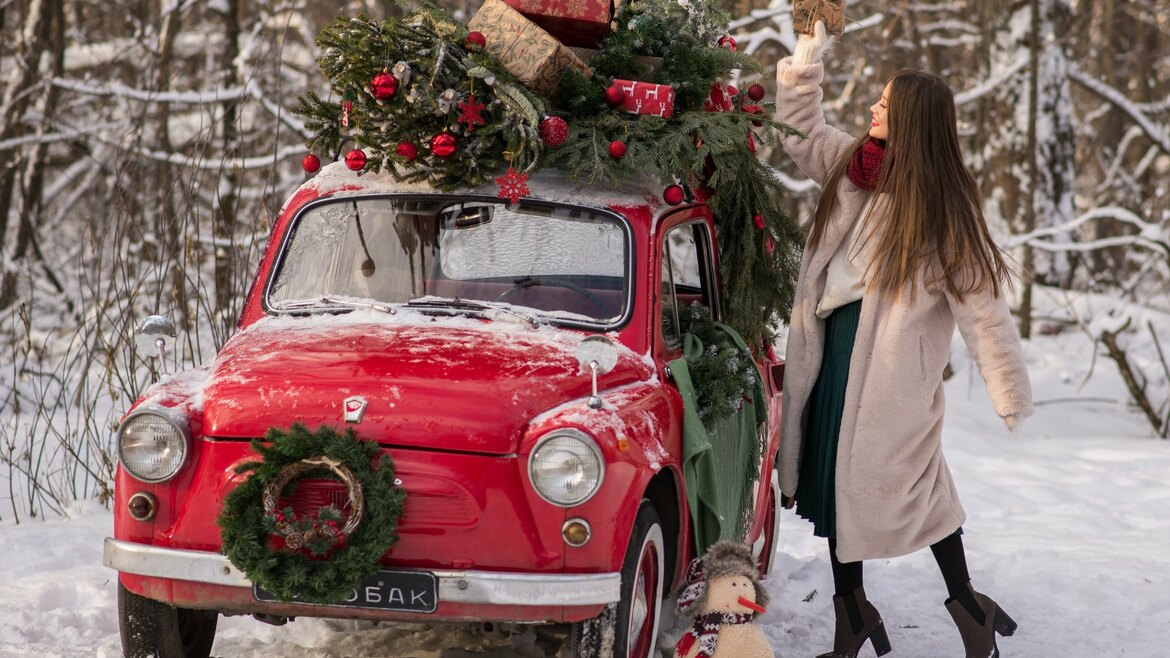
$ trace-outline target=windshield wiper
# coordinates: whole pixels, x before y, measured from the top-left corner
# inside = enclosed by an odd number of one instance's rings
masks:
[[[479,312],[486,315],[493,311],[507,314],[523,321],[532,328],[537,328],[538,324],[532,317],[507,307],[483,302],[466,300],[456,297],[450,298],[430,296],[411,300],[404,305],[414,308],[429,308],[448,309]]]
[[[314,299],[295,300],[283,303],[272,308],[279,311],[301,310],[324,306],[339,306],[352,308],[366,308],[393,315],[397,312],[392,306],[376,303],[352,299],[345,299],[327,296],[322,296]]]

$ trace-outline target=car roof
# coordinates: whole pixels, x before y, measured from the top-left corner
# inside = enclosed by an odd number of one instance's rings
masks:
[[[526,182],[530,192],[525,198],[604,208],[613,207],[645,207],[655,213],[666,206],[661,196],[663,187],[651,177],[641,176],[616,187],[603,183],[591,185],[573,180],[566,171],[552,168],[545,168],[530,174]],[[495,182],[479,186],[440,190],[425,182],[417,183],[398,181],[389,172],[352,172],[340,161],[322,167],[317,174],[303,183],[289,200],[302,191],[313,190],[319,196],[339,196],[364,194],[419,193],[470,194],[497,197],[499,189]]]

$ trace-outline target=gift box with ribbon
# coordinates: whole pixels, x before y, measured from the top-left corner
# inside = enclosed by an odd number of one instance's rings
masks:
[[[596,48],[603,37],[609,32],[615,7],[612,0],[503,0],[508,4],[566,45],[590,48]]]

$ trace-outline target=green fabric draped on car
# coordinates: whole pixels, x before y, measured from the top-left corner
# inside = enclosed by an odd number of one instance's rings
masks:
[[[756,376],[750,399],[744,402],[740,410],[729,417],[714,420],[708,429],[701,420],[697,409],[695,388],[702,382],[693,382],[685,355],[698,356],[706,347],[694,334],[683,335],[684,356],[669,363],[672,378],[684,402],[683,445],[683,471],[697,554],[701,554],[712,544],[721,539],[743,541],[748,530],[747,523],[752,507],[762,443],[767,438],[760,436],[759,428],[766,423],[767,411],[762,378]],[[742,338],[727,325],[715,323],[721,346],[732,345],[748,350]]]

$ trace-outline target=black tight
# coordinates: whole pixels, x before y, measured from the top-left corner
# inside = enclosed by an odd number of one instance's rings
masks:
[[[980,626],[985,622],[984,614],[975,600],[968,585],[970,579],[962,540],[961,529],[932,545],[931,550],[942,574],[948,593],[949,600],[958,600]],[[832,571],[836,596],[842,597],[863,586],[863,561],[843,563],[838,560],[836,552],[837,544],[835,539],[829,538],[829,545]]]
[[[837,557],[837,543],[835,538],[828,538],[832,571],[836,596],[844,596],[863,586],[863,561],[845,563],[840,562]]]

